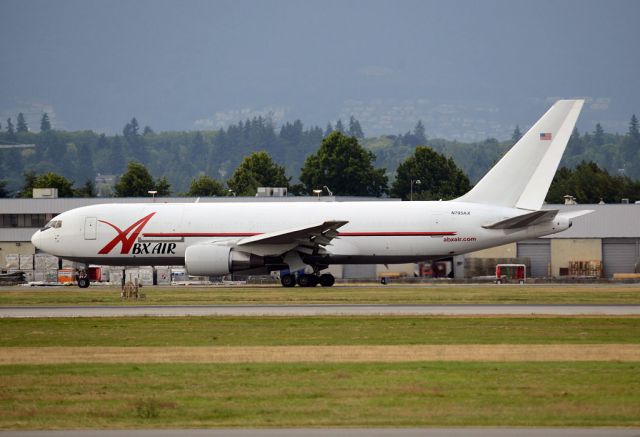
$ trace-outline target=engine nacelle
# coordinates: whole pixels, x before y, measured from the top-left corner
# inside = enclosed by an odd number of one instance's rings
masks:
[[[264,262],[263,258],[259,256],[245,252],[233,250],[231,247],[211,244],[196,244],[187,248],[185,252],[185,265],[187,270],[190,275],[199,276],[212,276],[225,275],[237,271],[245,270],[263,266]]]

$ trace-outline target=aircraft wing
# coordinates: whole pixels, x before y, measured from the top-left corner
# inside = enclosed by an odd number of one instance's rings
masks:
[[[262,234],[241,239],[236,243],[236,247],[277,246],[305,247],[316,251],[321,246],[330,245],[332,239],[338,237],[338,229],[348,223],[348,221],[327,221],[318,224]]]

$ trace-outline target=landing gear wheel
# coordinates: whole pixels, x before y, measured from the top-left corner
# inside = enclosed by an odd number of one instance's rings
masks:
[[[85,277],[83,278],[79,278],[77,279],[77,283],[80,288],[88,288],[90,284],[89,278]]]
[[[302,287],[315,287],[318,283],[318,277],[315,275],[307,274],[303,274],[298,277],[298,284]]]
[[[324,287],[330,287],[334,285],[335,281],[335,280],[334,276],[328,273],[327,273],[320,275],[319,280],[320,285]]]
[[[292,275],[288,274],[281,276],[281,283],[283,287],[294,287],[296,284],[295,277]]]

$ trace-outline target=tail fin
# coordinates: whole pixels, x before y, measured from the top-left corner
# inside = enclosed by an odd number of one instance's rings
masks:
[[[558,100],[535,124],[469,192],[456,200],[460,201],[507,206],[530,210],[538,210],[542,205],[585,100]]]

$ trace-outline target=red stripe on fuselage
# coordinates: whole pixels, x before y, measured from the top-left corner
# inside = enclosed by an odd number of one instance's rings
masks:
[[[448,236],[457,235],[457,232],[343,232],[338,234],[339,237],[379,237],[390,236],[394,237],[399,236]],[[143,237],[247,237],[261,235],[264,233],[236,232],[227,232],[225,233],[144,233]]]

